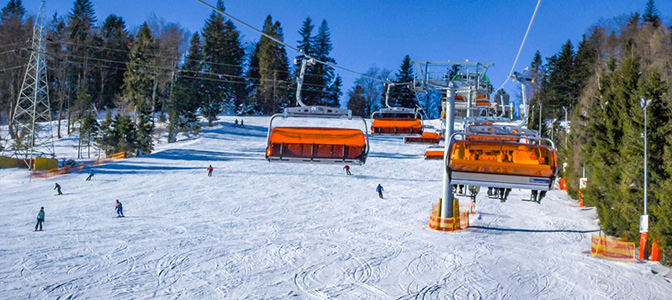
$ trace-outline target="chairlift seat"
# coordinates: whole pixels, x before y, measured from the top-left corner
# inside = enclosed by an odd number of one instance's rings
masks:
[[[437,132],[430,132],[424,131],[420,137],[404,137],[404,143],[417,144],[437,144],[439,143],[441,139],[441,135]]]
[[[366,142],[365,135],[361,130],[344,128],[306,127],[274,127],[271,131],[266,152],[266,159],[270,161],[301,162],[326,163],[352,163],[363,164],[366,159]]]
[[[425,152],[425,160],[443,160],[445,151],[443,147],[436,147],[434,148],[428,148]]]
[[[372,125],[371,133],[374,135],[390,135],[413,136],[421,136],[423,129],[422,122],[422,118],[374,118]]]

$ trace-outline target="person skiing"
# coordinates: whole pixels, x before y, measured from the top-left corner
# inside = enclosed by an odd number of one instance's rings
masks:
[[[94,173],[93,169],[90,169],[89,173],[88,173],[89,175],[86,179],[86,181],[90,181],[91,179],[94,175]]]
[[[382,193],[384,190],[382,186],[380,185],[382,184],[379,184],[376,189],[377,193],[378,191],[379,196],[381,199],[384,198],[383,195],[383,193]]]
[[[235,119],[234,126],[237,127],[238,125],[238,121],[239,120]]]
[[[244,128],[244,123],[243,119],[241,119],[240,124],[240,126]]]
[[[116,202],[115,207],[117,215],[117,217],[124,217],[123,212],[123,207],[121,202],[117,199]]]
[[[38,225],[39,227],[39,231],[42,231],[43,229],[42,224],[45,220],[45,214],[44,207],[41,207],[41,208],[37,215],[37,223],[35,227],[35,231],[38,231]]]
[[[214,169],[213,168],[210,164],[208,168],[207,167],[208,173],[208,177],[212,177],[212,173]]]
[[[55,183],[55,185],[54,189],[57,190],[58,194],[58,195],[62,195],[61,188],[61,186],[57,183]]]
[[[349,165],[345,165],[343,168],[346,172],[347,175],[352,175],[350,171],[350,167]]]

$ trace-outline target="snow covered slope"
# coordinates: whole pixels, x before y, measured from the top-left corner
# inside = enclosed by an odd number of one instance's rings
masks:
[[[488,199],[482,191],[476,203],[481,218],[472,218],[472,228],[460,233],[443,233],[426,229],[432,204],[440,197],[442,173],[441,161],[423,161],[424,146],[403,144],[400,138],[372,138],[370,156],[365,166],[353,166],[353,176],[346,176],[340,166],[271,164],[263,159],[268,118],[245,118],[245,129],[232,126],[234,117],[224,117],[214,128],[205,130],[201,137],[158,146],[154,154],[96,167],[96,176],[86,183],[84,173],[31,183],[25,170],[0,170],[1,203],[0,227],[0,299],[269,299],[453,299],[567,299],[572,298],[619,299],[664,299],[672,295],[672,284],[652,273],[650,264],[625,263],[596,259],[589,254],[591,233],[598,229],[593,210],[582,210],[561,191],[553,191],[539,204],[519,200],[530,193],[514,190],[506,203]],[[32,231],[40,205],[46,208],[46,223],[44,232]],[[115,218],[114,201],[118,198],[124,205],[126,218]],[[379,182],[385,189],[385,200],[379,199],[374,189]],[[65,195],[55,197],[54,182],[61,184]],[[208,164],[214,166],[214,177],[206,177]],[[75,140],[58,141],[64,149]]]

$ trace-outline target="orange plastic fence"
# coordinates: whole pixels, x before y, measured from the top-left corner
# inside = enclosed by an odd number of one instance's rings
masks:
[[[49,170],[41,171],[32,171],[30,175],[30,180],[38,180],[49,179],[58,176],[81,171],[88,169],[95,165],[100,165],[106,163],[111,162],[125,158],[125,152],[119,152],[111,155],[105,158],[100,158],[93,161],[89,161],[77,164],[73,166],[66,166]]]
[[[591,254],[596,257],[604,258],[621,261],[634,262],[636,258],[635,243],[622,241],[611,237],[591,235]]]
[[[372,127],[372,133],[375,134],[377,133],[382,134],[387,133],[392,134],[405,133],[409,133],[413,134],[422,132],[422,120],[413,118],[377,118],[373,120]]]
[[[469,141],[463,140],[454,142],[452,147],[450,165],[451,169],[455,171],[504,174],[509,175],[518,175],[548,177],[554,176],[556,164],[555,152],[548,147],[543,145],[536,145],[517,143],[509,143],[482,141]]]

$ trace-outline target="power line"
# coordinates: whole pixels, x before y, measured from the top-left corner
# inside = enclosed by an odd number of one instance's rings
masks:
[[[342,67],[332,63],[320,60],[303,52],[299,49],[283,42],[272,36],[267,34],[262,31],[243,21],[209,4],[202,0],[196,0],[196,1],[213,10],[239,23],[264,36],[281,45],[293,50],[307,58],[312,59],[319,63],[335,68],[336,68],[371,79],[376,81],[385,82],[375,77],[373,77],[353,70],[348,68]]]
[[[513,73],[518,60],[523,48],[532,25],[537,13],[539,7],[541,3],[541,0],[538,0],[537,4],[534,11],[524,36],[513,64],[509,73],[506,78],[506,79],[502,84],[497,90],[501,89],[510,79]]]

